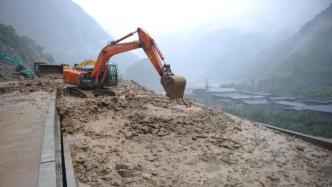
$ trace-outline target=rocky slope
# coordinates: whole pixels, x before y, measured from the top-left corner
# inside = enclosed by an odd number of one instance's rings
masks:
[[[295,138],[266,128],[258,124],[238,118],[214,109],[209,108],[191,100],[171,101],[164,96],[157,94],[129,81],[123,81],[114,89],[117,95],[113,97],[79,98],[70,96],[63,92],[61,80],[37,79],[33,80],[11,83],[0,87],[0,94],[9,93],[17,97],[42,91],[53,92],[57,89],[59,94],[57,104],[64,128],[64,134],[69,141],[76,176],[81,186],[332,186],[332,152]]]
[[[287,135],[278,133],[254,123],[241,119],[202,105],[194,101],[185,99],[177,102],[170,101],[165,96],[156,94],[132,82],[123,81],[114,89],[118,96],[80,99],[63,94],[59,97],[58,108],[65,130],[65,136],[70,140],[74,169],[80,185],[85,186],[279,186],[327,186],[332,184],[332,152],[305,142]]]

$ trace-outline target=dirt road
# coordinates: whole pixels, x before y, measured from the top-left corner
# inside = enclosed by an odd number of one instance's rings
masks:
[[[0,87],[0,186],[8,187],[9,186],[36,186],[41,152],[42,141],[46,116],[49,107],[48,105],[53,94],[52,93],[57,90],[57,86],[61,85],[62,80],[52,80],[36,79],[34,80],[30,80],[7,82],[1,82]]]
[[[50,94],[46,92],[37,91],[26,95],[22,95],[18,93],[11,93],[0,95],[0,155],[0,186],[32,186],[30,187],[36,186],[37,181],[41,150],[42,138]]]
[[[78,98],[63,95],[59,97],[58,107],[65,129],[65,134],[70,142],[75,172],[81,186],[325,186],[332,185],[332,152],[297,139],[271,130],[251,122],[233,117],[190,100],[176,101],[170,101],[162,95],[156,94],[128,81],[124,81],[119,84],[115,90],[118,97]]]

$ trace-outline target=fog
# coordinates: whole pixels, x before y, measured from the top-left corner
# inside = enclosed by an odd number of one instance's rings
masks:
[[[240,81],[248,66],[254,58],[265,50],[271,48],[286,39],[291,37],[299,31],[301,27],[330,5],[331,0],[239,0],[232,1],[220,0],[191,1],[187,0],[154,1],[150,0],[132,1],[128,0],[120,1],[97,0],[93,1],[87,0],[73,0],[78,4],[89,14],[99,22],[104,29],[116,38],[133,31],[139,26],[144,28],[155,40],[159,45],[166,58],[166,62],[171,64],[175,73],[186,77],[190,86],[195,87],[209,79],[210,83],[218,85]],[[141,58],[146,58],[141,49],[134,52]]]
[[[174,33],[182,33],[180,34],[190,33],[197,29],[204,27],[207,30],[214,30],[227,27],[233,27],[240,28],[244,30],[268,31],[285,30],[295,31],[302,25],[323,9],[332,1],[328,0],[232,0],[234,1],[226,0],[170,0],[166,1],[158,0],[142,0],[138,1],[126,0],[119,1],[101,0],[72,0],[78,4],[88,13],[93,17],[114,37],[119,37],[133,30],[139,26],[143,27],[156,37],[160,37],[160,35]]]

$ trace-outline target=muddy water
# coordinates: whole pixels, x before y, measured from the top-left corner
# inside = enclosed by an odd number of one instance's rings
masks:
[[[46,92],[36,92],[26,95],[21,95],[16,92],[0,95],[0,186],[36,186],[39,165],[43,131],[47,113],[49,100],[50,95]]]

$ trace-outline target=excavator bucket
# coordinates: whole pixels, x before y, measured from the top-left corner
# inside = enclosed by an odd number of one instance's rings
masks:
[[[170,99],[174,99],[183,98],[184,93],[186,84],[186,81],[184,77],[178,76],[164,76],[162,77],[161,78],[161,83],[163,87],[166,92],[166,96],[170,98]]]
[[[64,65],[48,64],[44,62],[34,62],[34,70],[35,74],[39,77],[43,77],[58,78],[62,78],[63,71],[64,67]]]

